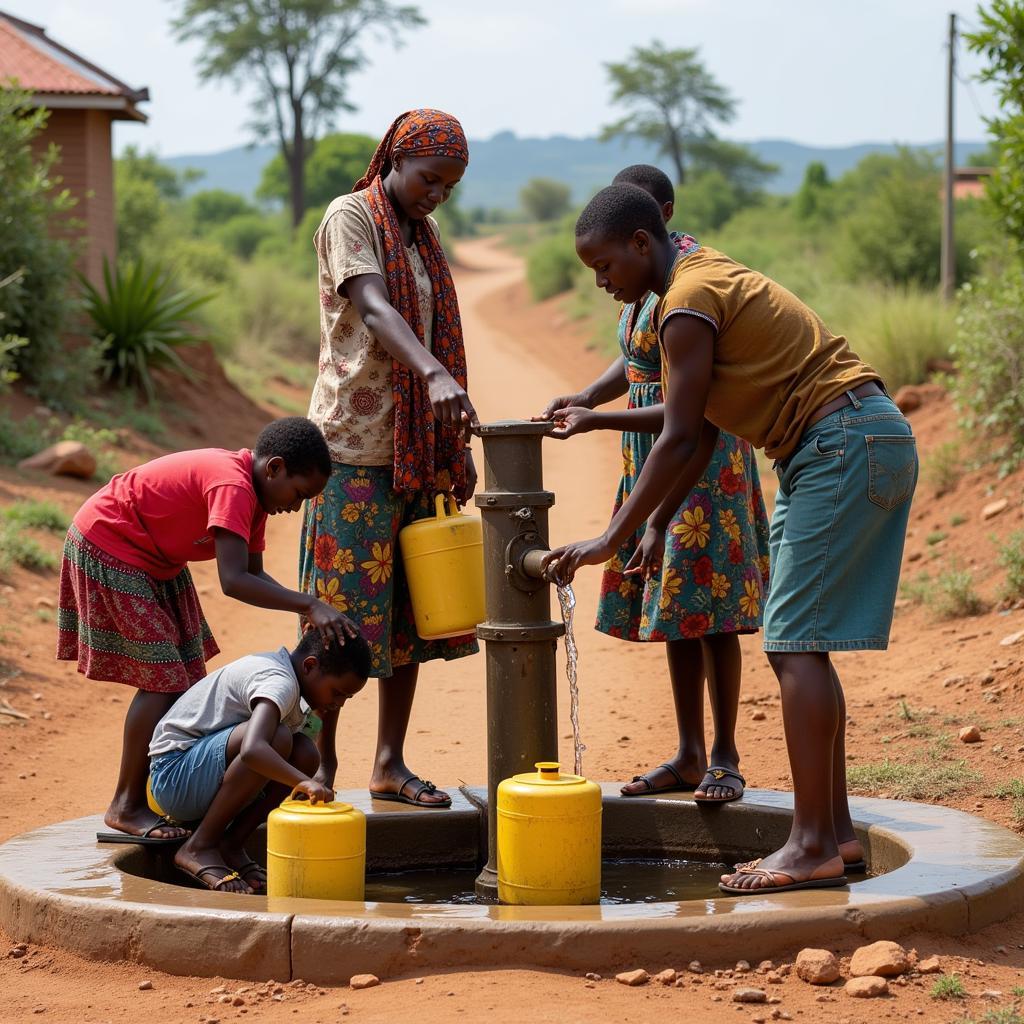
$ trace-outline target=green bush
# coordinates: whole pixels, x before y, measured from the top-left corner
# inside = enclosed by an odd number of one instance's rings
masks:
[[[33,571],[52,570],[57,567],[57,560],[52,554],[46,551],[34,540],[23,533],[21,524],[10,522],[0,522],[0,576],[6,575],[13,564]]]
[[[73,252],[68,243],[57,238],[56,225],[71,212],[75,201],[52,172],[60,152],[54,145],[40,153],[32,147],[47,122],[48,112],[33,105],[31,94],[5,83],[0,92],[0,252],[2,259],[0,274],[6,285],[0,291],[0,319],[3,323],[4,364],[8,372],[17,371],[37,391],[72,402],[83,392],[78,366],[64,357],[61,335],[71,311],[72,293],[68,286],[73,277]],[[14,342],[15,338],[27,339],[25,344]]]
[[[962,413],[966,428],[1006,437],[1008,446],[1004,453],[1004,465],[1009,468],[1019,463],[1024,456],[1024,267],[1012,257],[1001,266],[996,266],[960,290],[956,340],[952,348],[958,371],[952,382],[953,395]]]
[[[189,327],[191,315],[212,297],[179,288],[165,272],[147,267],[140,261],[113,270],[104,260],[104,288],[102,292],[85,279],[81,278],[92,333],[100,345],[104,361],[103,376],[123,386],[140,386],[150,400],[155,396],[150,370],[160,366],[169,366],[188,377],[191,373],[174,349],[201,340]]]
[[[192,225],[197,233],[203,234],[239,216],[257,214],[255,207],[239,194],[220,189],[209,189],[197,192],[188,198],[187,205]]]
[[[940,497],[954,489],[964,472],[963,458],[958,443],[954,441],[948,441],[936,446],[923,461],[923,475],[932,488],[936,497]]]
[[[571,190],[569,186],[560,181],[542,177],[529,180],[519,193],[520,202],[528,217],[536,221],[552,221],[561,218],[569,211],[571,199]]]
[[[955,564],[939,575],[925,600],[938,618],[945,619],[971,616],[979,614],[985,610],[984,604],[974,589],[974,578],[972,572]]]
[[[553,296],[570,290],[581,267],[576,252],[572,233],[560,232],[533,244],[528,251],[526,273],[531,294],[536,301],[542,301]]]
[[[248,213],[233,217],[211,232],[211,237],[231,253],[244,260],[250,260],[264,240],[274,237],[278,232],[273,222],[265,215],[254,213]]]
[[[1024,597],[1024,531],[1016,531],[1009,536],[1003,544],[997,542],[998,558],[999,563],[1006,571],[1006,579],[1002,592],[1002,597],[1007,600],[1013,601]]]
[[[67,530],[69,521],[61,509],[51,502],[20,501],[3,509],[2,518],[8,522],[23,527],[61,532]]]

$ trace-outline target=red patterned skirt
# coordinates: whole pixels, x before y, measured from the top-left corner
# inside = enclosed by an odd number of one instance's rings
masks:
[[[78,671],[89,678],[124,683],[149,692],[173,693],[185,691],[206,674],[206,661],[220,652],[206,621],[188,568],[169,580],[158,580],[144,571],[121,561],[90,542],[72,524],[65,543],[60,577],[57,659],[78,662]]]

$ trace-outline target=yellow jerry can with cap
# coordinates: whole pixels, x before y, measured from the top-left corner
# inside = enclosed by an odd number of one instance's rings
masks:
[[[578,905],[599,903],[601,876],[601,790],[597,784],[579,776],[560,773],[558,762],[539,762],[536,772],[517,775],[500,783],[497,792],[497,854],[498,898],[501,903],[519,905]]]
[[[408,582],[417,633],[422,639],[433,640],[469,634],[485,619],[482,526],[480,518],[461,513],[452,494],[438,494],[435,500],[436,516],[412,522],[399,532],[399,545]]]
[[[267,825],[267,896],[272,897],[299,897],[362,901],[365,894],[366,820],[363,813],[349,804],[341,802],[317,803],[289,798],[269,814]]]

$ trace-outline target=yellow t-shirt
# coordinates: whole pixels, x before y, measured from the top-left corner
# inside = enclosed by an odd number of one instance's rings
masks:
[[[855,355],[844,336],[834,336],[811,309],[780,284],[712,249],[703,247],[677,261],[668,288],[655,310],[655,324],[660,341],[665,324],[675,315],[694,315],[708,322],[716,331],[712,380],[706,410],[707,420],[763,449],[770,459],[784,459],[794,450],[812,415],[824,404],[864,382],[881,380],[879,374]],[[663,359],[663,376],[667,381],[667,361]]]

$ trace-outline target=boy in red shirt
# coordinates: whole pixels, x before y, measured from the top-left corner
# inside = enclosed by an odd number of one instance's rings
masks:
[[[187,562],[216,559],[223,593],[257,607],[287,610],[306,617],[328,642],[356,635],[355,626],[338,610],[308,594],[286,589],[262,569],[266,515],[295,511],[324,489],[332,466],[321,430],[304,417],[289,417],[270,423],[260,434],[252,450],[205,449],[171,454],[119,475],[88,499],[73,519],[65,545],[60,584],[57,658],[78,662],[78,671],[90,678],[125,683],[138,688],[125,718],[122,755],[116,791],[103,820],[114,832],[98,834],[99,841],[137,843],[175,843],[189,834],[152,813],[147,806],[148,748],[155,727],[180,694],[206,675],[205,661],[220,652],[204,617]]]

